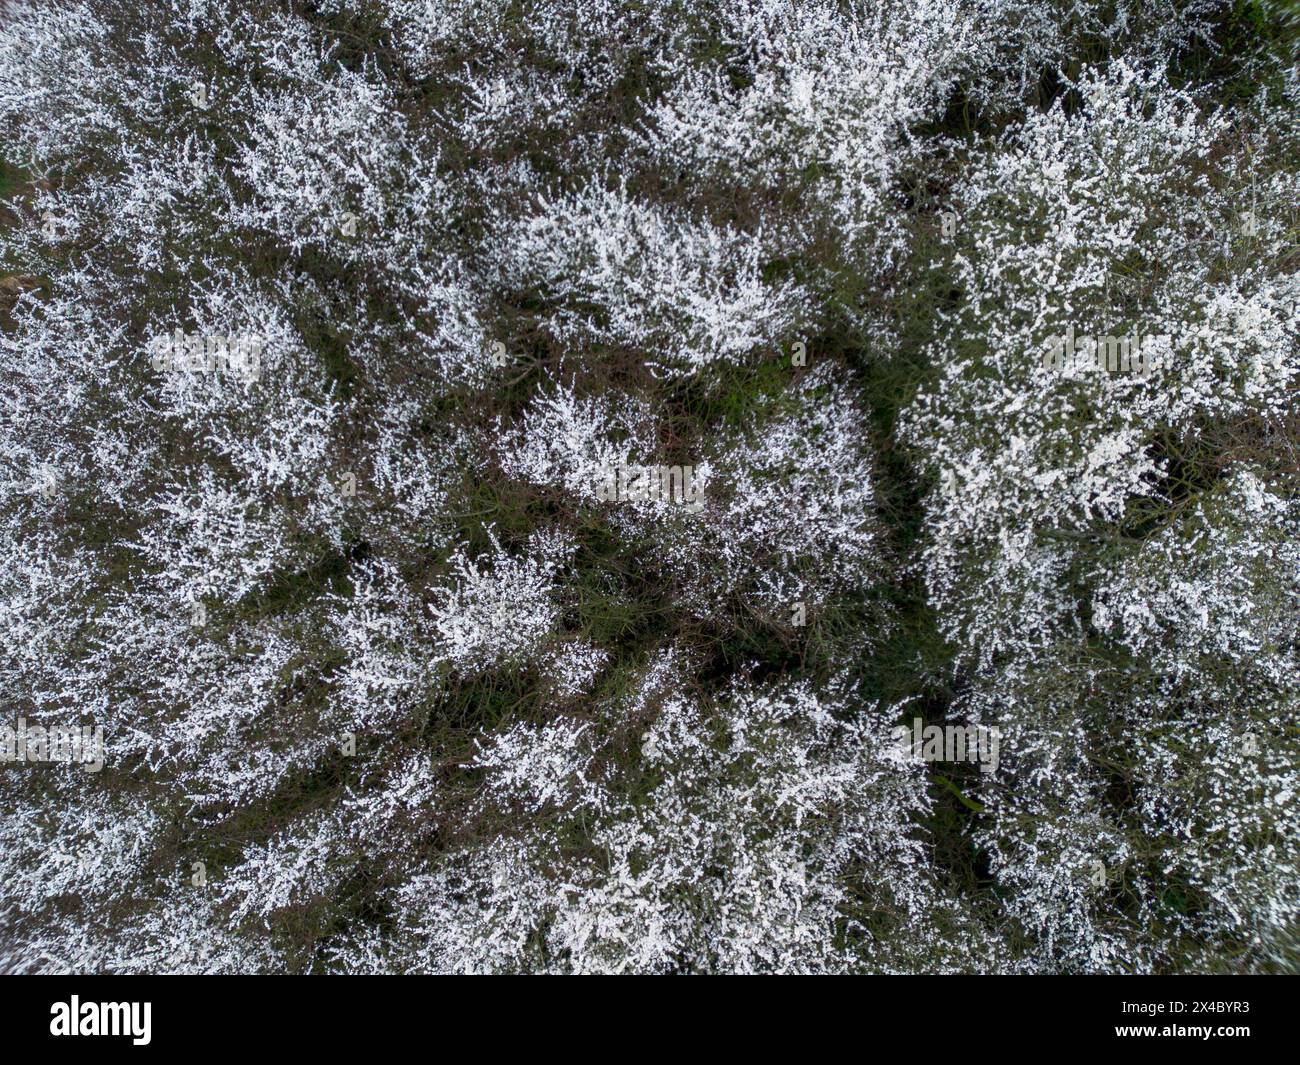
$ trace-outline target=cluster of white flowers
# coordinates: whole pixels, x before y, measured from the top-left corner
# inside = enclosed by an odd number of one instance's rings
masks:
[[[927,923],[955,915],[956,903],[939,897],[920,839],[898,827],[928,808],[923,775],[890,741],[882,718],[841,691],[818,696],[807,685],[784,685],[766,690],[738,687],[710,708],[682,692],[686,655],[666,650],[644,666],[622,698],[599,706],[595,720],[558,719],[540,728],[517,726],[493,738],[472,763],[487,773],[477,812],[499,832],[459,847],[391,892],[400,931],[352,943],[337,954],[349,971],[749,972],[838,971],[852,967],[854,927],[845,910],[851,895],[870,899],[875,920],[889,923],[894,935],[872,939],[873,964],[883,968],[904,967],[910,954],[932,949]],[[961,937],[991,966],[996,940],[971,931]],[[961,964],[956,942],[942,964]]]
[[[1002,730],[1003,765],[981,788],[988,808],[975,833],[1014,916],[1034,936],[1037,964],[1083,972],[1206,965],[1232,941],[1252,950],[1296,921],[1297,787],[1300,781],[1295,633],[1298,622],[1295,485],[1284,474],[1295,448],[1277,428],[1287,421],[1300,362],[1300,283],[1276,226],[1297,193],[1294,130],[1279,129],[1269,114],[1233,115],[1168,87],[1160,71],[1119,61],[1078,78],[1078,108],[1033,113],[1001,143],[974,155],[954,193],[958,233],[939,257],[966,297],[939,321],[932,350],[937,375],[905,412],[904,435],[931,476],[923,564],[931,601],[971,675],[952,710]],[[1046,369],[1044,348],[1075,325],[1079,334],[1169,337],[1154,371],[1138,375]]]
[[[546,203],[512,231],[502,227],[501,238],[507,260],[502,267],[503,283],[517,290],[533,292],[557,307],[546,323],[560,344],[601,344],[633,350],[670,368],[679,363],[691,370],[715,360],[738,360],[761,346],[772,346],[800,320],[800,293],[794,284],[765,282],[760,266],[774,254],[761,232],[745,233],[676,216],[662,207],[631,201],[625,189],[586,188],[574,196]]]
[[[552,631],[560,615],[560,605],[556,599],[557,568],[568,552],[561,539],[535,534],[535,552],[521,559],[509,556],[489,532],[493,552],[489,564],[481,565],[458,550],[451,560],[457,577],[453,586],[440,590],[438,599],[429,605],[436,635],[436,653],[458,670],[467,672],[526,659]]]
[[[1283,968],[1300,964],[1300,422],[1300,283],[1293,246],[1300,189],[1300,36],[1277,4],[1257,5],[1272,32],[1248,43],[1220,0],[435,0],[157,0],[19,0],[0,7],[0,709],[31,724],[103,727],[106,765],[0,763],[0,972],[1076,972]],[[999,732],[1000,758],[980,768],[911,758],[893,730],[916,715]],[[1157,359],[1135,374],[1043,359],[1057,339],[1139,337]],[[178,332],[210,352],[255,337],[257,372],[213,372],[152,356]],[[635,467],[683,491],[621,492]]]
[[[927,509],[934,540],[926,553],[927,578],[953,637],[983,657],[1052,639],[1075,613],[1070,578],[1079,536],[1121,519],[1144,498],[1163,498],[1168,465],[1155,445],[1163,429],[1175,434],[1212,418],[1279,417],[1300,366],[1300,280],[1242,219],[1251,206],[1246,150],[1234,142],[1228,115],[1202,114],[1193,100],[1166,87],[1160,77],[1117,63],[1106,73],[1085,74],[1078,86],[1082,106],[1071,115],[1060,105],[1031,117],[1002,145],[976,159],[956,191],[960,238],[946,265],[969,298],[942,319],[932,351],[939,378],[908,409],[903,431],[939,482]],[[1162,355],[1153,374],[1049,372],[1042,366],[1045,349],[1077,321],[1080,335],[1168,335],[1176,350]]]

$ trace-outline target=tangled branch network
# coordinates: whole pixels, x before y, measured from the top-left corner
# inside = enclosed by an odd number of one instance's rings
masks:
[[[1300,969],[1300,227],[1300,20],[1292,3],[1241,0],[22,0],[0,4],[0,972],[369,973],[1295,972]]]

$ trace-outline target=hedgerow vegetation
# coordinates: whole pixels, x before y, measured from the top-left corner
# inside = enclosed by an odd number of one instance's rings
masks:
[[[0,972],[1295,972],[1300,965],[1300,485],[1298,212],[1300,15],[1271,0],[167,0],[38,0],[0,5],[0,680],[11,741],[0,774]],[[22,726],[102,728],[103,769],[18,757]],[[916,757],[895,731],[916,721],[998,737],[993,758]],[[1043,358],[1067,337],[1135,337],[1141,372]],[[160,339],[175,337],[257,341],[242,366],[159,362]],[[683,495],[639,499],[616,475],[628,467],[689,471]]]

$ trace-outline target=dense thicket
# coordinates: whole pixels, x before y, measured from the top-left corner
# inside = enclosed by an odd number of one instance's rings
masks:
[[[18,757],[0,768],[0,971],[219,972],[1294,971],[1300,961],[1300,496],[1297,15],[1265,0],[164,0],[50,0],[0,6],[0,614],[0,726],[103,728],[103,770]],[[1001,740],[994,761],[916,759],[894,732],[915,720],[991,730]],[[1063,337],[1132,337],[1142,370],[1044,358]],[[695,501],[626,489],[610,470],[679,468]]]

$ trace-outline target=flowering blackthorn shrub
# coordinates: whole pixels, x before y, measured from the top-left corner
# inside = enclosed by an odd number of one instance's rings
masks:
[[[0,972],[385,973],[1278,972],[1300,967],[1300,293],[1296,244],[1300,190],[1300,18],[1274,0],[157,0],[15,0],[0,9]],[[896,735],[916,722],[997,740],[995,757],[918,754]],[[46,728],[102,728],[102,767],[45,757]]]

